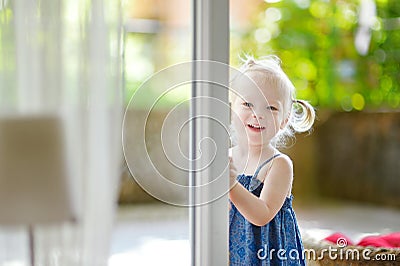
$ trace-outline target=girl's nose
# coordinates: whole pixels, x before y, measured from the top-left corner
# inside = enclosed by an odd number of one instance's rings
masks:
[[[263,116],[260,114],[257,115],[256,113],[253,113],[253,118],[259,119],[263,119]]]

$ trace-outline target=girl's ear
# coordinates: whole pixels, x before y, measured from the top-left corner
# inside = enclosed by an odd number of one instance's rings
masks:
[[[280,128],[281,130],[285,128],[289,120],[290,114],[286,117],[286,119],[281,122]]]

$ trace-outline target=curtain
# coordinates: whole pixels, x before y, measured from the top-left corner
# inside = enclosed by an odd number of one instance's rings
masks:
[[[12,1],[0,0],[0,169],[0,185],[2,194],[0,208],[0,216],[8,219],[0,219],[0,265],[31,265],[33,258],[34,265],[107,265],[113,221],[115,215],[122,155],[121,149],[122,97],[122,40],[120,4],[119,0],[16,0]]]

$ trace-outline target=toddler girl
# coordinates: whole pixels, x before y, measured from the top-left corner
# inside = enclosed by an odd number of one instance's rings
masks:
[[[230,203],[229,249],[230,253],[230,265],[252,266],[257,265],[305,265],[302,242],[292,204],[293,197],[291,193],[293,176],[293,168],[291,159],[277,149],[289,137],[296,132],[304,132],[310,130],[315,118],[315,112],[311,105],[304,101],[295,99],[295,89],[292,83],[280,67],[280,61],[277,57],[271,56],[256,60],[249,57],[240,69],[241,74],[232,80],[231,87],[235,94],[232,100],[232,125],[238,142],[231,150],[231,165],[230,169],[231,189],[229,193]]]

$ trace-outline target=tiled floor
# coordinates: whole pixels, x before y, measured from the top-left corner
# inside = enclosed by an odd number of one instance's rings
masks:
[[[379,234],[383,234],[391,232],[400,232],[400,209],[388,208],[371,205],[363,205],[345,202],[325,203],[322,205],[308,206],[304,206],[296,211],[299,221],[299,225],[301,228],[303,235],[316,239],[321,239],[334,232],[340,232],[347,236],[356,244],[364,235]]]
[[[122,207],[119,209],[117,222],[115,227],[111,252],[112,254],[109,261],[109,266],[154,265],[164,265],[185,266],[189,264],[189,248],[188,209],[164,204],[146,204],[148,205],[128,206]]]
[[[113,234],[111,255],[109,259],[109,266],[151,266],[156,265],[171,266],[188,266],[190,254],[189,249],[188,209],[164,204],[149,204],[145,205],[125,206],[119,208]],[[318,205],[303,205],[295,206],[296,212],[303,238],[320,240],[334,232],[341,232],[356,242],[365,235],[374,234],[381,234],[391,232],[400,232],[400,209],[385,208],[368,205],[362,205],[344,202],[324,203],[318,202]],[[0,266],[27,266],[27,261],[22,259],[28,256],[24,253],[20,253],[19,259],[11,260],[9,255],[7,260],[2,260],[0,255]],[[13,242],[8,242],[6,254],[13,254],[13,250],[21,250],[18,245],[26,242],[22,231]]]
[[[112,254],[109,261],[109,266],[147,265],[184,266],[189,265],[189,246],[188,209],[162,204],[127,206],[119,208],[118,218],[115,227],[112,246]],[[295,208],[303,237],[321,239],[334,232],[341,232],[356,242],[365,235],[400,231],[400,209],[382,208],[377,206],[353,204],[343,202],[325,203],[321,205],[307,205]]]

